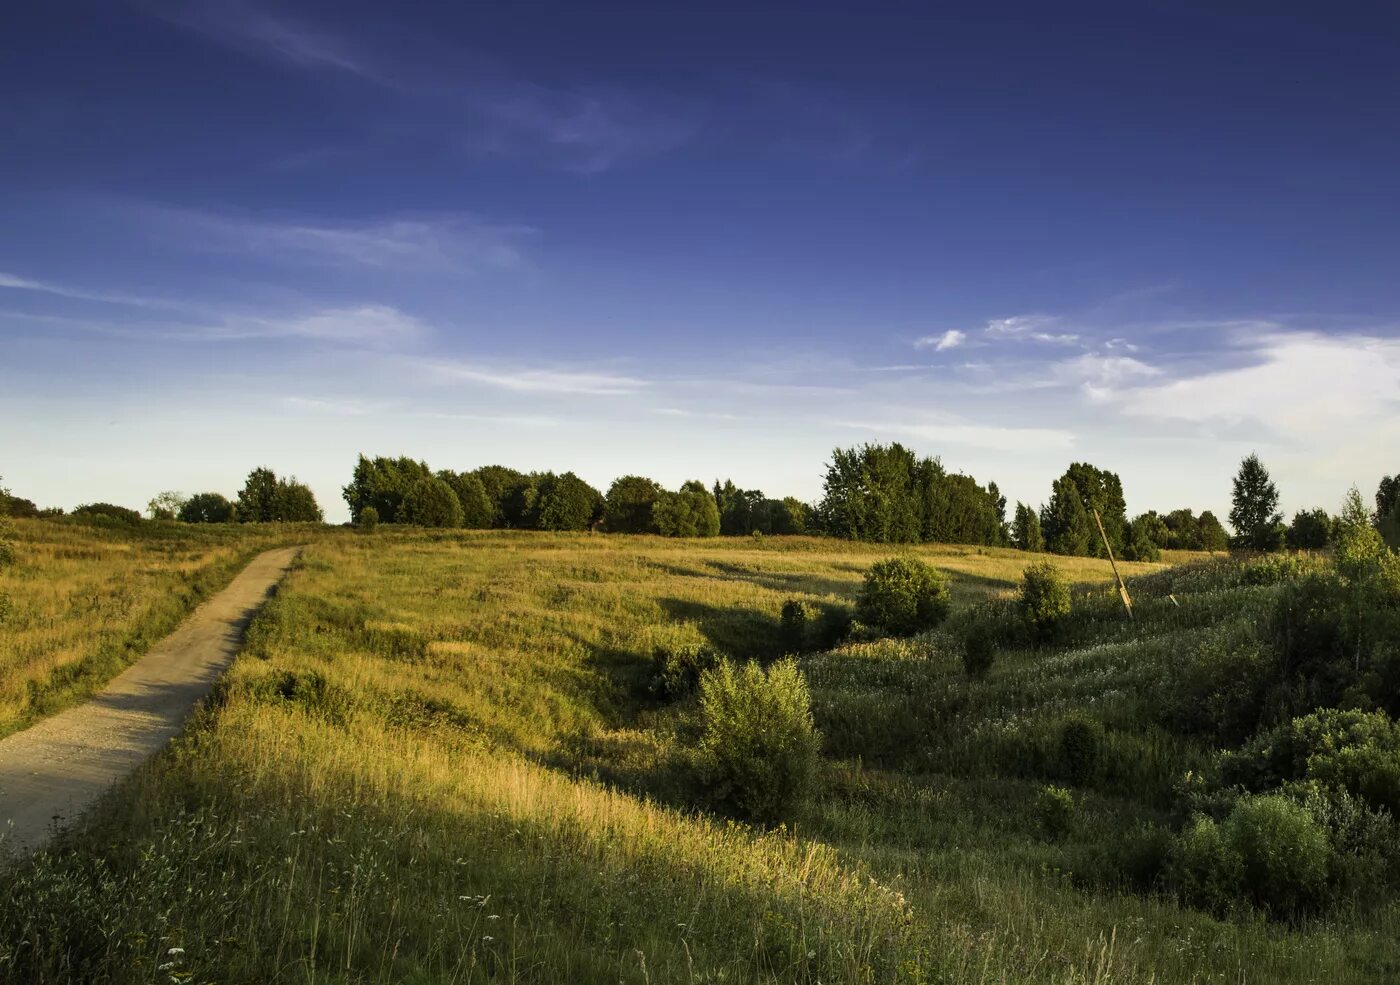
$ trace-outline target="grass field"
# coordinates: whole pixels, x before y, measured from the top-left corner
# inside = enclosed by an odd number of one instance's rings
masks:
[[[694,701],[663,703],[647,690],[656,643],[697,636],[738,657],[776,657],[781,603],[793,597],[818,605],[852,597],[867,566],[890,549],[813,539],[670,541],[646,537],[386,531],[369,536],[341,531],[318,539],[251,629],[245,651],[185,738],[112,795],[85,827],[9,875],[11,892],[0,896],[0,977],[16,981],[440,982],[1336,982],[1393,980],[1400,971],[1395,908],[1387,905],[1290,926],[1253,918],[1214,919],[1136,884],[1118,861],[1163,832],[1177,782],[1212,751],[1162,725],[1162,683],[1193,638],[1257,616],[1268,586],[1193,593],[1188,585],[1142,585],[1134,624],[1124,620],[1105,561],[1055,558],[1082,590],[1067,641],[1053,650],[1006,650],[983,682],[962,672],[959,636],[974,603],[1009,592],[1030,557],[1007,549],[920,547],[914,552],[952,575],[955,612],[947,628],[912,640],[869,640],[802,657],[824,750],[817,802],[790,827],[763,832],[698,810],[691,770],[697,728]],[[1103,769],[1075,791],[1078,806],[1068,833],[1050,838],[1037,823],[1037,795],[1058,776],[1051,746],[1067,713],[1090,713],[1106,727]],[[67,551],[90,550],[69,578],[102,586],[120,579],[126,553],[105,531],[59,528]],[[234,557],[249,543],[201,544]],[[24,526],[25,550],[43,538]]]
[[[227,526],[144,523],[137,528],[107,520],[13,520],[19,565],[0,569],[0,596],[8,598],[0,630],[0,737],[92,693],[171,630],[200,602],[228,582],[256,551],[306,538],[309,531],[257,525]]]

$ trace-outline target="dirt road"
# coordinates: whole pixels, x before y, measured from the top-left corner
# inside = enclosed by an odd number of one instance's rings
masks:
[[[293,562],[300,548],[283,548],[259,554],[224,590],[204,603],[176,629],[87,703],[67,710],[0,741],[0,852],[28,853],[40,847],[54,830],[81,814],[106,791],[174,737],[198,701],[204,697],[240,647],[245,626]]]

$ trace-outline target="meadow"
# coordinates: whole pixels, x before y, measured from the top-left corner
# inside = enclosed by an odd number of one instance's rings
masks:
[[[135,526],[99,518],[73,518],[61,520],[14,520],[14,550],[24,563],[0,568],[0,598],[6,599],[0,633],[0,738],[87,696],[175,628],[196,605],[221,588],[261,549],[307,539],[312,528],[145,523]]]
[[[891,548],[801,537],[670,540],[645,536],[401,530],[320,535],[250,629],[244,652],[184,736],[47,852],[6,872],[10,891],[0,897],[0,979],[13,981],[218,982],[1381,982],[1400,974],[1395,907],[1384,903],[1286,924],[1241,912],[1222,917],[1184,907],[1152,880],[1184,776],[1211,760],[1213,745],[1171,726],[1168,684],[1197,640],[1261,618],[1278,588],[1259,579],[1192,579],[1194,569],[1132,563],[1137,619],[1126,620],[1104,560],[1051,558],[1076,587],[1074,615],[1056,647],[1006,646],[984,680],[964,673],[962,636],[1013,589],[1032,556],[1004,548],[921,546],[909,550],[950,575],[955,610],[945,627],[910,639],[863,637],[800,656],[823,746],[817,796],[798,818],[766,831],[708,810],[694,780],[695,700],[665,700],[654,690],[654,652],[698,641],[736,657],[769,660],[783,653],[782,604],[795,599],[817,610],[850,602],[867,568]],[[131,551],[106,530],[22,527],[25,548],[61,536],[87,584],[120,581]],[[1064,720],[1088,714],[1103,727],[1102,757],[1092,775],[1066,778],[1057,749]],[[185,565],[150,577],[213,579],[253,542],[236,535],[180,547]],[[1075,808],[1058,830],[1047,830],[1040,802],[1046,783],[1072,783]]]

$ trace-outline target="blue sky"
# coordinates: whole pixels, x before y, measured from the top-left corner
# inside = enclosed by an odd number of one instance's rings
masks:
[[[1131,510],[1226,507],[1237,460],[1256,450],[1276,474],[1287,509],[1336,505],[1352,482],[1368,493],[1400,460],[1400,18],[1378,6],[1229,4],[717,5],[184,2],[29,4],[8,14],[0,70],[0,421],[0,473],[16,493],[64,507],[99,498],[139,506],[161,489],[234,491],[260,463],[309,481],[334,519],[356,453],[417,455],[437,467],[571,468],[599,486],[635,471],[669,483],[727,475],[742,485],[814,499],[832,446],[897,439],[1034,504],[1071,460],[1088,460],[1121,473]]]

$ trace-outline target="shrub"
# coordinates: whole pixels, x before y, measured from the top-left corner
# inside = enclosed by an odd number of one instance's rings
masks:
[[[722,655],[689,623],[656,631],[652,645],[652,676],[649,689],[652,693],[666,700],[675,700],[693,693],[698,685],[702,674],[720,663]]]
[[[866,574],[857,605],[857,616],[862,622],[879,627],[895,635],[910,635],[936,626],[946,618],[950,608],[950,594],[945,576],[936,569],[915,558],[906,556],[886,559],[875,563]]]
[[[812,644],[815,649],[828,650],[838,646],[846,640],[852,631],[853,615],[849,607],[842,604],[826,604],[821,607],[817,618],[812,621]]]
[[[973,627],[964,638],[963,661],[964,668],[968,676],[975,679],[985,679],[995,661],[996,645],[994,635],[984,627],[979,625]]]
[[[1270,790],[1292,782],[1313,781],[1324,787],[1353,795],[1372,807],[1400,815],[1400,725],[1382,711],[1324,709],[1298,718],[1258,735],[1239,750],[1222,754],[1219,763],[1221,782],[1254,791]]]
[[[1036,813],[1045,834],[1051,839],[1059,840],[1067,836],[1074,828],[1076,817],[1076,804],[1072,793],[1067,788],[1048,784],[1040,790],[1036,803]]]
[[[1256,730],[1263,715],[1268,693],[1275,679],[1276,660],[1271,650],[1251,627],[1229,626],[1206,634],[1176,666],[1172,674],[1170,718],[1178,728],[1208,734],[1225,743],[1239,742]]]
[[[366,506],[362,507],[356,519],[356,525],[362,530],[366,532],[372,532],[377,528],[380,518],[377,510],[374,506]]]
[[[1242,798],[1225,823],[1225,840],[1240,859],[1243,892],[1249,900],[1262,909],[1279,916],[1294,916],[1317,908],[1325,900],[1331,856],[1331,848],[1324,830],[1302,806],[1280,794]]]
[[[141,523],[141,516],[138,511],[108,503],[99,502],[81,505],[73,510],[73,515],[88,517],[101,517],[127,524],[135,525]]]
[[[780,621],[780,638],[783,654],[800,654],[804,651],[806,644],[808,616],[805,604],[801,600],[789,599],[782,606]]]
[[[1096,776],[1102,756],[1104,739],[1102,726],[1097,720],[1080,713],[1075,713],[1066,718],[1061,725],[1059,739],[1061,768],[1064,775],[1069,781],[1077,785],[1085,785]]]
[[[1173,841],[1169,849],[1165,872],[1167,881],[1184,901],[1194,906],[1218,914],[1225,913],[1238,897],[1242,879],[1242,862],[1238,854],[1228,842],[1216,821],[1204,815],[1196,815]]]
[[[1030,565],[1024,570],[1019,597],[1022,617],[1034,637],[1042,642],[1050,640],[1057,634],[1064,619],[1070,614],[1071,608],[1069,589],[1063,577],[1053,563],[1046,561]]]
[[[772,823],[796,813],[810,795],[816,774],[820,736],[815,729],[807,684],[793,660],[785,659],[773,664],[766,673],[755,661],[740,667],[725,659],[700,678],[700,703],[703,732],[700,744],[702,774],[716,802],[740,816],[762,823]]]
[[[1263,557],[1246,564],[1240,573],[1243,584],[1259,586],[1279,584],[1297,579],[1307,573],[1309,565],[1302,555],[1294,553],[1281,553]]]

